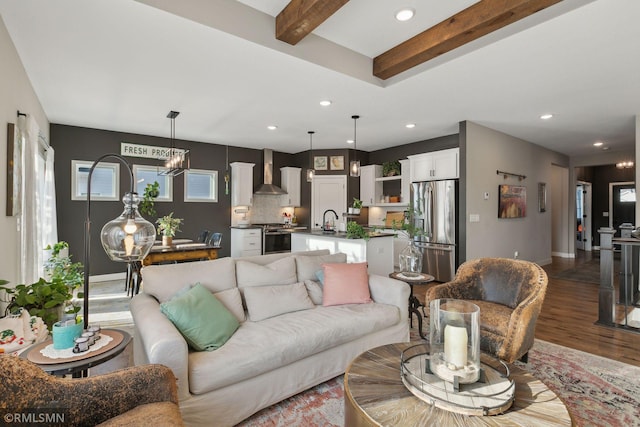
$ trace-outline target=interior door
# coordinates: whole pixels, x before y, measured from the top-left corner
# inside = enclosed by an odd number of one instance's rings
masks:
[[[620,233],[619,226],[624,223],[635,224],[635,207],[636,201],[635,182],[614,182],[610,184],[610,226],[616,230],[615,237],[620,237]]]
[[[588,251],[592,251],[592,204],[592,198],[591,194],[592,192],[591,183],[583,182],[578,182],[576,189],[576,249]]]
[[[324,175],[320,176],[316,175],[313,179],[312,184],[312,192],[311,196],[312,204],[311,208],[312,212],[310,228],[315,229],[320,228],[323,220],[323,214],[326,210],[331,209],[335,211],[338,216],[338,220],[331,212],[326,215],[326,219],[334,221],[336,229],[339,223],[345,220],[342,215],[347,210],[347,179],[346,175]]]

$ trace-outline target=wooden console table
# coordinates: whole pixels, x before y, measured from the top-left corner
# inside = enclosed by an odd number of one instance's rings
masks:
[[[170,248],[166,248],[152,249],[150,253],[143,259],[142,264],[144,266],[170,261],[190,261],[202,259],[212,260],[217,258],[219,248],[211,246],[199,247],[184,247],[180,248],[174,246]]]
[[[377,347],[362,354],[355,359],[346,371],[344,379],[345,427],[378,426],[425,426],[429,425],[484,426],[508,425],[513,426],[572,426],[570,414],[561,399],[543,383],[524,370],[510,364],[511,377],[515,382],[515,399],[511,408],[502,414],[490,416],[470,416],[447,411],[428,404],[417,398],[404,386],[400,374],[400,357],[402,350],[416,343],[400,343]]]

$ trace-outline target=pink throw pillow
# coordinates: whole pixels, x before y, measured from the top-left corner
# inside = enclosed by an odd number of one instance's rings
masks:
[[[368,281],[367,263],[340,263],[322,264],[324,274],[323,297],[323,306],[330,306],[334,305],[368,303],[372,302],[368,285]]]

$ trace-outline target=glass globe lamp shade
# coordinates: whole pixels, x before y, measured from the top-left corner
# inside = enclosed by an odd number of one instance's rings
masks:
[[[359,177],[360,175],[360,168],[361,170],[360,161],[355,160],[357,161],[351,161],[350,164],[350,176],[353,177]]]
[[[308,169],[307,172],[306,176],[307,182],[312,182],[315,174],[315,170],[313,169]]]
[[[137,193],[126,193],[123,198],[123,202],[125,206],[124,210],[121,215],[105,224],[101,232],[101,242],[104,249],[111,260],[121,262],[131,262],[140,261],[147,256],[154,243],[156,231],[154,225],[143,218],[138,211],[138,206],[140,199]]]

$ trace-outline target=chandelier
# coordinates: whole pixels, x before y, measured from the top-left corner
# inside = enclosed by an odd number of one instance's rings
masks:
[[[189,150],[176,148],[175,145],[175,119],[180,113],[176,111],[170,111],[167,116],[171,121],[171,126],[170,147],[166,152],[164,165],[164,169],[159,171],[157,175],[170,176],[176,176],[180,175],[190,168],[190,154]]]

